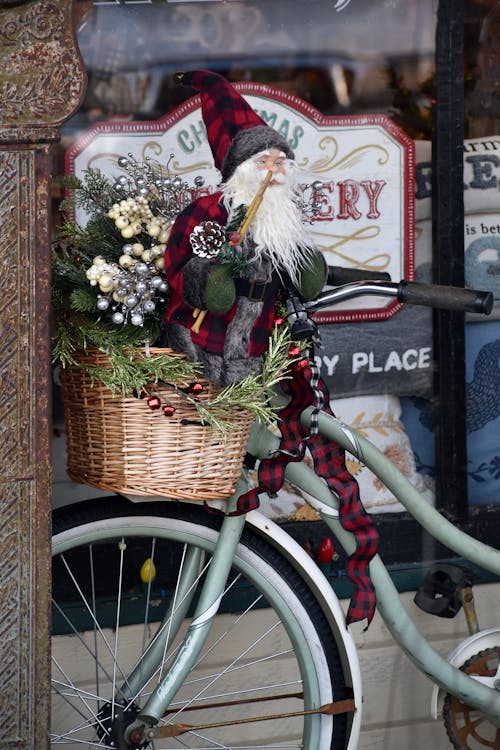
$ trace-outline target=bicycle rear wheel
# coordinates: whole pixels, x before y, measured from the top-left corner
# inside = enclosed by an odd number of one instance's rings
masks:
[[[53,600],[51,748],[62,743],[66,748],[131,748],[123,740],[124,729],[134,718],[181,646],[191,610],[217,539],[220,520],[196,505],[181,503],[142,503],[136,506],[121,498],[106,498],[55,511],[53,543]],[[169,749],[304,748],[308,750],[342,750],[346,747],[347,715],[284,716],[350,697],[335,641],[318,602],[296,570],[264,539],[246,527],[238,546],[219,611],[200,658],[159,724],[184,724],[192,728],[176,736],[137,744],[137,748]],[[197,568],[188,592],[180,592],[188,563]],[[153,636],[168,609],[162,632],[166,634],[167,649]],[[156,651],[158,668],[153,670],[147,662],[148,649]],[[276,717],[237,725],[238,720],[272,715]],[[203,729],[206,724],[224,722],[228,725]]]

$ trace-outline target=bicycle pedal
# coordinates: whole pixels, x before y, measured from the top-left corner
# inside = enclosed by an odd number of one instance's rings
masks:
[[[460,589],[472,585],[470,572],[459,566],[446,563],[436,563],[429,568],[425,575],[423,580],[414,597],[414,601],[417,606],[427,613],[446,618],[453,618],[459,611],[462,605]]]

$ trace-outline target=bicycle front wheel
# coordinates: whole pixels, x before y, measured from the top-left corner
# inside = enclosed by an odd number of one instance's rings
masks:
[[[124,739],[125,728],[133,721],[184,643],[183,638],[196,597],[217,541],[220,520],[196,505],[181,503],[142,503],[138,506],[118,497],[69,506],[54,513],[53,560],[53,603],[51,748],[61,744],[68,748],[129,748]],[[308,750],[344,750],[348,723],[346,713],[334,716],[317,713],[300,714],[349,696],[335,640],[318,602],[296,570],[264,539],[246,527],[238,545],[218,615],[197,663],[157,725],[176,725],[188,728],[173,736],[131,744],[136,748],[176,749],[301,748]]]

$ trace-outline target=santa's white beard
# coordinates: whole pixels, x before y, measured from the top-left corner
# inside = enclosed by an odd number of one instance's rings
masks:
[[[302,221],[301,213],[294,201],[294,186],[297,182],[295,163],[286,160],[286,175],[277,173],[274,178],[281,184],[271,184],[264,193],[262,202],[258,209],[249,229],[254,245],[247,259],[250,262],[256,262],[263,258],[269,259],[274,270],[279,273],[286,271],[294,283],[298,282],[299,269],[309,264],[313,251],[313,241]],[[225,205],[230,212],[243,204],[249,207],[266,175],[266,171],[257,169],[252,157],[238,166],[234,173],[222,187]]]

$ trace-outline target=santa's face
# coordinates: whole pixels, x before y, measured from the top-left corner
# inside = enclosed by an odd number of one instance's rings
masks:
[[[286,169],[286,156],[283,152],[276,148],[271,149],[260,153],[252,158],[253,163],[258,172],[262,174],[262,179],[270,171],[274,174],[269,186],[281,184],[285,181],[287,172]]]

